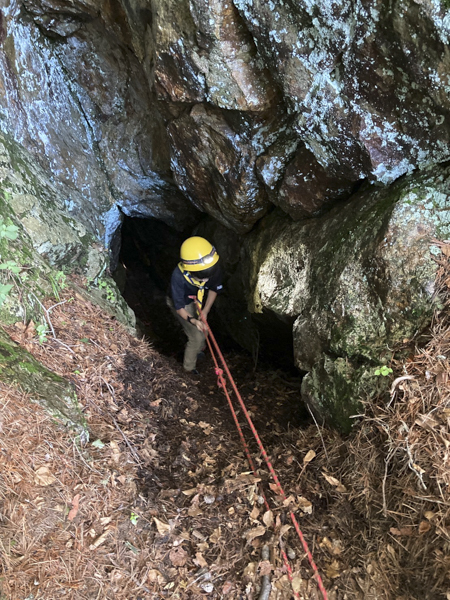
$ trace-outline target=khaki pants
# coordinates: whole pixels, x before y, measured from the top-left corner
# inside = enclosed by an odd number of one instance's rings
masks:
[[[188,339],[185,348],[183,366],[186,371],[191,371],[196,368],[197,357],[198,353],[204,350],[205,346],[205,337],[204,333],[198,330],[196,326],[190,323],[178,315],[173,306],[171,299],[168,303],[177,319],[180,323]],[[195,303],[193,302],[184,307],[191,317],[196,317]]]

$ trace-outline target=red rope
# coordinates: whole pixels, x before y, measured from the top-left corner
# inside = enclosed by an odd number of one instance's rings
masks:
[[[215,363],[216,371],[218,378],[227,398],[236,425],[251,469],[255,475],[256,470],[240,426],[233,406],[226,387],[226,382],[223,376],[223,372],[219,367],[210,340],[212,340],[215,350],[220,359],[222,365],[245,416],[267,466],[272,477],[283,500],[286,500],[286,496],[269,458],[267,453],[239,392],[221,351],[197,301],[197,307],[202,321],[207,329],[207,334],[206,339]],[[294,513],[290,510],[289,515],[314,573],[315,578],[324,600],[328,600],[328,596],[317,567],[299,525]],[[287,562],[289,579],[293,582],[289,574],[293,574]],[[282,549],[283,558],[287,556]],[[267,508],[268,506],[267,501],[263,495]],[[295,597],[299,597],[297,593],[294,590]]]
[[[224,391],[226,397],[242,442],[247,459],[251,469],[255,477],[258,477],[258,473],[248,447],[246,440],[239,422],[226,386],[226,381],[223,377],[223,370],[219,368],[215,354],[208,338],[206,338],[209,348],[215,364],[215,371],[218,376],[218,387],[221,387]],[[281,549],[282,558],[286,568],[288,578],[292,587],[293,583],[293,573],[284,549]],[[261,485],[259,484],[260,493],[263,498],[266,509],[268,512],[270,507]],[[300,599],[300,595],[292,588],[294,597]],[[275,525],[273,525],[273,529],[275,529]]]

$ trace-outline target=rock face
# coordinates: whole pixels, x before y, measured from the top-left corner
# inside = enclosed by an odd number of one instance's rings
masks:
[[[17,235],[11,240],[0,231],[0,253],[2,264],[0,271],[0,290],[7,284],[11,289],[4,296],[0,291],[0,322],[13,323],[21,319],[33,319],[37,322],[42,319],[41,302],[47,295],[54,294],[60,280],[65,280],[65,274],[75,272],[92,283],[92,295],[95,301],[114,314],[121,322],[132,328],[135,322],[133,314],[120,295],[112,279],[108,280],[110,302],[105,301],[107,294],[102,293],[103,283],[108,265],[107,251],[81,222],[65,214],[64,198],[36,160],[8,136],[0,134],[0,225],[15,227]],[[17,285],[10,285],[11,280]]]
[[[134,316],[118,292],[112,279],[106,283],[104,275],[107,265],[107,254],[94,236],[88,233],[83,224],[64,213],[64,198],[39,164],[9,136],[0,133],[0,323],[26,327],[31,322],[43,328],[47,336],[51,335],[51,320],[43,308],[44,301],[51,297],[58,303],[60,291],[66,286],[66,275],[74,271],[92,282],[91,293],[79,290],[73,283],[74,292],[82,293],[114,315],[119,320],[131,329],[134,325]],[[32,399],[45,405],[52,415],[78,430],[79,435],[88,436],[85,422],[72,384],[39,364],[26,350],[14,343],[0,326],[0,381],[18,386],[31,395]],[[105,287],[109,294],[101,293]]]
[[[82,269],[95,273],[107,266],[92,249],[94,236],[109,249],[114,268],[120,246],[120,227],[125,215],[157,219],[181,232],[205,222],[244,249],[241,264],[234,262],[237,252],[223,251],[233,258],[230,307],[238,306],[245,291],[251,312],[269,311],[287,326],[294,323],[295,362],[307,374],[302,391],[319,413],[335,417],[344,426],[361,392],[378,388],[368,372],[383,360],[385,347],[413,334],[428,321],[433,307],[429,289],[436,269],[429,252],[431,236],[439,238],[447,195],[447,170],[436,166],[450,158],[450,12],[444,0],[356,1],[266,0],[8,0],[0,10],[0,184],[5,195],[5,215],[23,226],[31,250],[56,267],[78,260]],[[241,327],[249,313],[244,311],[230,327],[257,345],[259,336],[254,323]],[[425,170],[435,164],[435,174]]]
[[[448,196],[450,192],[450,168],[434,169],[403,179],[389,189],[370,188],[357,194],[343,207],[337,207],[321,218],[295,224],[279,212],[265,219],[259,230],[247,239],[247,252],[251,275],[250,312],[269,310],[282,317],[294,317],[294,353],[297,366],[308,373],[303,382],[302,393],[320,415],[348,430],[348,416],[358,412],[358,400],[379,389],[374,371],[391,357],[391,349],[402,344],[405,338],[409,340],[429,322],[437,301],[434,295],[434,282],[438,266],[433,256],[441,251],[433,243],[434,239],[448,239],[450,232],[450,219],[448,215]]]
[[[43,4],[35,0],[25,3],[26,12],[22,11],[20,3],[13,0],[2,12],[0,42],[0,113],[3,130],[25,147],[54,178],[54,182],[64,196],[67,212],[78,218],[93,232],[100,236],[104,236],[108,210],[117,206],[126,214],[156,217],[177,228],[183,228],[196,215],[173,182],[170,171],[168,138],[143,66],[126,44],[124,37],[128,30],[124,12],[117,6],[113,14],[103,13],[106,22],[99,17],[99,6],[89,2],[58,2]],[[114,19],[122,16],[123,33]]]
[[[266,63],[276,75],[286,103],[297,115],[296,130],[307,146],[326,170],[354,181],[367,177],[388,183],[422,163],[438,162],[448,157],[447,141],[449,134],[449,101],[445,91],[448,86],[449,60],[447,45],[449,31],[447,9],[443,3],[430,0],[418,3],[413,0],[391,5],[378,0],[359,0],[355,2],[267,2],[263,0],[235,0],[235,4],[243,16]]]

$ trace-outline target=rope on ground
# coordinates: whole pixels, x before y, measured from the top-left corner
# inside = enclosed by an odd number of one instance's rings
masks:
[[[197,306],[200,317],[207,330],[206,340],[215,364],[215,371],[218,378],[218,385],[223,388],[225,394],[242,442],[247,459],[254,474],[258,475],[244,436],[238,420],[237,415],[228,392],[223,374],[225,372],[247,421],[274,482],[282,499],[286,500],[287,498],[263,444],[244,403],[225,360],[210,327],[205,318],[197,300]],[[300,528],[297,520],[293,511],[289,511],[289,515],[293,524],[312,569],[319,589],[322,594],[324,600],[328,600],[328,596],[317,567],[315,563],[311,552]],[[288,572],[288,576],[292,585],[292,571],[288,561],[287,556],[283,548],[281,548],[281,553]],[[267,509],[270,509],[264,493],[262,495]],[[223,366],[223,370],[219,367],[215,351]],[[299,594],[293,589],[295,597],[299,599]]]

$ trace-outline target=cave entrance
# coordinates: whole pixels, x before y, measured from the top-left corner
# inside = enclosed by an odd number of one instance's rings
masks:
[[[113,275],[125,300],[136,314],[138,332],[148,339],[156,350],[181,364],[186,340],[184,333],[171,312],[166,301],[172,272],[179,260],[179,250],[183,241],[191,235],[191,231],[177,231],[159,220],[125,217],[122,226],[119,265]],[[293,420],[304,422],[305,410],[300,401],[301,373],[295,368],[293,360],[292,322],[282,322],[272,314],[253,315],[247,314],[258,334],[258,347],[256,355],[237,344],[227,332],[227,325],[218,315],[234,314],[238,303],[242,314],[245,309],[242,302],[228,296],[226,279],[231,275],[225,272],[224,281],[225,292],[216,301],[216,310],[211,311],[210,318],[211,327],[222,351],[232,359],[237,369],[249,380],[255,371],[264,372],[275,381],[281,379],[291,392],[285,402],[295,402],[296,408],[289,411],[288,422],[293,425],[292,411],[299,414]]]

